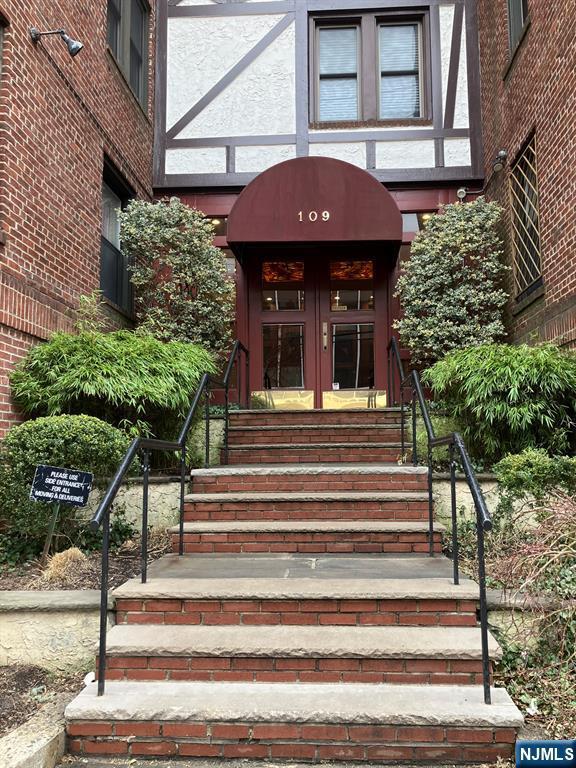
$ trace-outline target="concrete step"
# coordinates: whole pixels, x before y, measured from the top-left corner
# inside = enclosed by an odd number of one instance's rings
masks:
[[[523,717],[504,689],[492,689],[493,704],[485,705],[481,686],[380,685],[376,697],[370,684],[306,684],[306,695],[302,695],[303,685],[295,683],[173,682],[108,682],[105,695],[98,698],[95,683],[88,686],[66,707],[69,752],[84,755],[130,755],[274,759],[278,761],[303,760],[317,762],[325,760],[381,761],[409,761],[427,764],[441,761],[470,762],[509,757]]]
[[[359,443],[355,442],[339,443],[333,441],[322,443],[276,443],[240,444],[230,445],[228,451],[228,463],[233,465],[238,464],[265,464],[306,463],[319,462],[323,463],[364,462],[396,462],[400,455],[400,443]],[[224,449],[222,449],[222,457],[224,462]]]
[[[215,493],[194,493],[185,497],[185,520],[190,521],[212,520],[217,521],[235,520],[254,521],[294,520],[307,521],[320,520],[428,520],[428,493],[420,491],[316,491],[310,490],[244,491],[240,490]],[[294,475],[286,475],[284,479],[295,484],[301,481]],[[230,485],[234,484],[234,474],[222,480]],[[192,486],[196,489],[203,482],[201,476]],[[222,477],[218,477],[216,483],[219,488]],[[278,485],[288,484],[279,480]],[[324,475],[329,479],[335,475]],[[255,479],[254,474],[246,477]],[[247,485],[253,484],[248,480]]]
[[[236,426],[229,429],[229,445],[261,443],[272,444],[279,443],[283,444],[330,443],[383,443],[394,442],[399,443],[401,439],[400,424],[373,424],[363,425],[351,424],[329,425],[318,424],[302,425],[291,425]]]
[[[232,553],[277,552],[292,552],[315,553],[338,552],[360,553],[429,552],[428,540],[429,534],[427,522],[356,520],[348,521],[336,520],[279,521],[263,519],[259,521],[229,521],[185,522],[184,527],[184,549],[185,553],[200,552],[228,552]],[[435,525],[434,550],[441,553],[443,527]],[[179,526],[170,529],[173,539],[173,551],[178,553],[179,539]]]
[[[106,678],[110,680],[190,680],[325,683],[341,682],[439,684],[465,685],[482,684],[482,674],[480,630],[476,628],[400,627],[349,627],[199,626],[153,626],[117,625],[108,632],[107,669]],[[491,657],[500,658],[501,652],[497,643],[490,637]]]
[[[193,493],[213,493],[247,491],[261,492],[302,491],[380,491],[424,491],[427,487],[427,468],[402,465],[373,462],[369,464],[355,463],[314,463],[223,466],[204,469],[195,469],[191,471],[192,487]]]
[[[331,555],[318,558],[299,555],[183,555],[167,555],[150,566],[148,583],[142,584],[139,579],[132,579],[114,591],[118,624],[293,625],[476,626],[477,584],[465,579],[457,586],[450,580],[451,562],[442,557],[431,558],[417,555],[368,557]]]
[[[370,425],[399,423],[401,414],[400,408],[387,408],[383,409],[357,409],[343,410],[321,409],[299,410],[264,410],[234,411],[230,413],[230,426],[270,426],[289,425],[293,426],[310,425]],[[408,414],[405,410],[405,421],[408,422]]]

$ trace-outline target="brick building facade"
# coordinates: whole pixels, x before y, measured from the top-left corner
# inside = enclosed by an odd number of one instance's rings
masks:
[[[0,434],[18,419],[9,401],[8,372],[31,344],[46,339],[51,332],[70,327],[72,311],[80,296],[100,288],[103,177],[109,185],[120,185],[123,196],[151,197],[153,74],[152,55],[154,48],[152,11],[142,6],[142,19],[148,22],[142,34],[144,57],[138,75],[142,82],[136,97],[134,71],[130,85],[130,61],[122,55],[131,42],[120,36],[127,26],[121,16],[131,6],[123,0],[116,2],[118,39],[110,41],[105,0],[89,3],[65,0],[57,4],[6,0],[0,3],[2,26],[2,63],[0,107]],[[84,49],[73,59],[58,36],[44,37],[35,44],[30,37],[31,26],[44,30],[63,28],[84,44]],[[123,315],[110,303],[112,323],[123,323]]]
[[[487,197],[501,201],[507,212],[507,248],[513,271],[510,282],[511,298],[509,324],[516,341],[551,340],[571,348],[576,347],[576,168],[573,158],[576,139],[576,19],[572,0],[558,0],[552,5],[532,0],[478,0],[483,132]],[[508,152],[508,161],[503,173],[492,173],[492,163],[501,148]]]

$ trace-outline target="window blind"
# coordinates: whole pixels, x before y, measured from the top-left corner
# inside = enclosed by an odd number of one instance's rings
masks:
[[[379,117],[382,119],[415,118],[421,117],[420,80],[420,57],[419,24],[395,25],[383,25],[379,26],[380,93]]]
[[[358,120],[358,27],[342,27],[340,28],[319,28],[319,120],[326,121]]]

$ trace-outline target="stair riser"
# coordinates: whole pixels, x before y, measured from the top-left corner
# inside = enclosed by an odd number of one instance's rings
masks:
[[[106,679],[141,681],[152,680],[234,682],[364,683],[474,685],[482,685],[482,666],[480,661],[424,659],[325,658],[259,657],[172,657],[114,656],[107,659]]]
[[[344,443],[399,443],[401,439],[401,433],[399,429],[367,430],[340,430],[332,428],[324,430],[308,430],[304,427],[298,430],[234,431],[229,432],[229,446],[253,444],[269,444]]]
[[[426,501],[394,502],[385,501],[381,502],[340,502],[329,501],[325,502],[286,502],[186,503],[184,517],[186,522],[210,520],[217,521],[252,521],[265,520],[269,521],[342,520],[359,520],[420,521],[428,519],[428,505]]]
[[[381,424],[395,424],[400,425],[400,413],[393,411],[372,410],[368,411],[328,412],[327,411],[315,412],[300,411],[296,413],[290,413],[279,411],[248,414],[230,412],[230,425],[234,427],[249,426],[253,427],[260,426],[272,426],[341,425],[365,425],[369,426]],[[408,423],[408,413],[405,413],[405,423]]]
[[[219,475],[195,476],[192,481],[192,492],[199,493],[245,492],[336,491],[410,491],[421,492],[427,490],[427,476],[423,474],[367,474],[323,473],[310,474],[288,474],[234,475]]]
[[[421,763],[425,765],[443,762],[454,763],[496,761],[498,757],[508,758],[512,753],[517,730],[510,728],[452,728],[440,726],[362,725],[347,723],[328,725],[321,723],[273,723],[233,722],[227,723],[135,721],[125,722],[91,721],[87,723],[74,722],[68,723],[68,749],[72,754],[95,755],[181,757],[271,760],[285,762],[319,762],[325,760]]]
[[[132,624],[247,625],[365,625],[446,626],[476,626],[476,604],[472,601],[448,600],[351,600],[324,599],[320,600],[261,599],[245,600],[228,599],[220,600],[185,600],[168,598],[151,600],[126,600],[120,599],[116,601],[116,622]]]
[[[373,462],[392,463],[398,460],[400,452],[398,448],[392,447],[358,447],[354,448],[338,447],[307,448],[302,446],[286,449],[277,449],[272,446],[266,446],[261,448],[245,449],[237,449],[230,447],[228,454],[228,464],[233,465],[318,463],[343,463],[350,462],[354,463]],[[221,451],[222,463],[225,463],[224,449]]]
[[[422,533],[385,533],[359,534],[348,532],[322,533],[229,533],[207,534],[184,534],[184,553],[225,553],[257,553],[262,552],[279,553],[428,553],[429,547],[426,534]],[[434,551],[440,554],[442,546],[440,535],[435,535]],[[178,553],[179,539],[178,534],[173,534],[173,552]]]

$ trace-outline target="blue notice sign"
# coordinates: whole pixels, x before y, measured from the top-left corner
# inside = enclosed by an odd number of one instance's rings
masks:
[[[560,768],[576,768],[576,740],[545,740],[531,741],[517,740],[515,750],[516,768]]]

